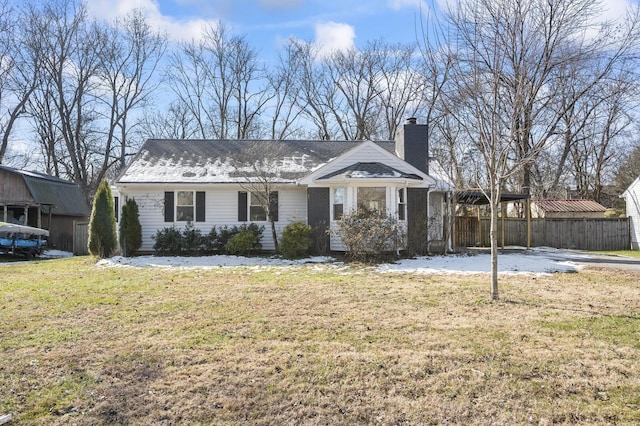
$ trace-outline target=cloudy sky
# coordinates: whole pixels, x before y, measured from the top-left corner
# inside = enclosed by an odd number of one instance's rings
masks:
[[[273,52],[290,37],[317,43],[327,48],[344,48],[381,38],[388,42],[406,42],[415,41],[415,26],[421,15],[429,8],[424,0],[89,0],[88,4],[92,13],[101,18],[110,19],[136,8],[142,8],[154,26],[167,31],[172,38],[190,40],[198,37],[204,25],[222,21],[236,33],[245,34],[251,45],[262,51]]]
[[[416,30],[419,25],[420,16],[432,8],[449,0],[87,0],[91,11],[97,17],[109,20],[137,8],[143,9],[151,23],[157,28],[165,31],[174,39],[190,40],[198,37],[203,26],[222,21],[236,33],[246,35],[251,46],[266,54],[273,52],[290,37],[313,42],[327,49],[361,46],[368,41],[382,39],[386,42],[412,42],[416,40]],[[637,2],[639,0],[603,0],[604,14],[607,18],[620,17],[629,1]]]

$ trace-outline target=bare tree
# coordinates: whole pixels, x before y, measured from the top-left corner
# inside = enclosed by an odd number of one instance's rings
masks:
[[[416,59],[417,45],[409,44],[383,45],[387,51],[385,64],[381,70],[377,80],[381,90],[375,101],[378,105],[378,117],[376,117],[377,127],[375,136],[380,139],[393,140],[399,125],[408,117],[416,117],[420,107],[428,80],[427,73],[421,72],[420,62]]]
[[[38,89],[29,100],[28,105],[28,109],[32,118],[31,123],[40,142],[39,147],[44,163],[45,173],[57,176],[61,176],[60,163],[61,159],[65,157],[64,143],[62,136],[59,130],[61,126],[59,116],[56,111],[54,100],[55,89],[49,81],[43,80]]]
[[[7,0],[2,0],[0,4],[0,132],[1,136],[0,147],[0,165],[4,160],[7,152],[12,131],[18,119],[26,113],[26,106],[40,79],[40,72],[42,51],[38,35],[33,32],[33,13],[28,4],[23,10],[15,10],[10,7]],[[15,24],[21,22],[20,26]]]
[[[243,150],[242,155],[238,156],[234,161],[235,175],[242,177],[241,187],[251,194],[252,205],[256,201],[265,214],[265,219],[270,223],[271,233],[276,252],[278,249],[278,240],[276,226],[278,219],[278,187],[282,185],[284,168],[282,162],[287,153],[282,144],[276,141],[264,141],[257,145],[253,145],[247,149]]]
[[[339,132],[331,118],[335,109],[334,88],[325,64],[320,58],[318,49],[309,43],[292,40],[291,47],[299,65],[296,73],[298,104],[302,106],[305,119],[309,120],[314,128],[312,132],[314,137],[321,140],[327,140],[336,139]]]
[[[303,127],[299,121],[305,106],[299,104],[300,99],[299,94],[300,87],[296,78],[297,70],[304,64],[300,52],[292,43],[288,43],[279,53],[278,60],[273,71],[267,74],[268,86],[267,90],[271,93],[271,100],[265,107],[267,121],[269,139],[278,140],[289,139],[303,134]]]
[[[501,194],[508,179],[517,174],[523,175],[522,189],[529,190],[532,164],[554,136],[564,111],[584,96],[597,82],[602,81],[629,52],[637,38],[637,13],[631,14],[624,30],[613,35],[606,24],[600,28],[603,38],[589,39],[585,34],[592,26],[592,20],[598,11],[597,4],[589,0],[518,0],[514,1],[469,0],[452,7],[449,11],[448,22],[455,37],[448,46],[457,51],[457,58],[451,70],[452,86],[445,98],[459,127],[463,130],[465,139],[472,143],[483,160],[485,169],[480,182],[490,201],[491,219],[491,264],[492,274],[491,297],[498,300],[497,249],[497,219]],[[561,108],[559,82],[566,84],[568,64],[595,60],[600,59],[581,91]]]
[[[382,72],[385,67],[387,50],[380,41],[373,41],[361,50],[351,48],[345,51],[335,51],[327,60],[327,70],[334,88],[334,102],[332,108],[333,117],[339,128],[344,140],[370,140],[376,135],[377,131],[380,102],[376,102],[381,96],[383,89],[381,82]]]
[[[130,132],[135,117],[131,117],[135,110],[145,106],[149,98],[158,84],[155,72],[166,49],[167,42],[164,36],[154,33],[140,11],[135,11],[119,20],[107,30],[107,43],[101,56],[98,77],[106,96],[97,96],[97,101],[103,104],[103,117],[107,127],[106,133],[105,152],[109,154],[104,157],[96,180],[100,182],[115,161],[118,170],[125,168],[127,157],[131,152]]]
[[[197,130],[197,136],[203,139],[217,136],[214,129],[218,122],[212,100],[214,96],[212,85],[208,83],[207,68],[211,66],[205,59],[202,46],[194,42],[181,45],[180,50],[171,54],[166,69],[166,82],[176,97],[173,105],[178,105],[177,109],[189,114],[194,125]]]
[[[50,140],[60,140],[64,148],[64,155],[56,156],[60,173],[79,184],[88,199],[99,182],[96,180],[100,173],[100,165],[107,154],[98,127],[99,115],[95,97],[98,93],[98,76],[106,42],[105,28],[88,19],[86,6],[73,0],[61,0],[45,4],[36,12],[37,18],[34,27],[42,41],[42,53],[43,65],[41,70],[43,82],[34,94],[40,99],[35,103],[46,107],[34,114],[35,119],[43,118],[47,121],[35,127],[41,129],[47,127],[55,129],[57,136]],[[54,113],[56,117],[40,117],[46,111]]]
[[[616,188],[620,194],[630,186],[636,178],[640,177],[640,143],[636,142],[634,146],[624,155],[616,172],[615,179]]]
[[[180,50],[172,55],[167,70],[168,83],[180,102],[185,105],[194,118],[202,138],[232,139],[247,139],[256,133],[259,115],[271,96],[262,85],[265,74],[257,59],[257,54],[249,45],[244,37],[231,34],[224,25],[209,26],[204,32],[201,41],[183,44]]]
[[[618,161],[622,146],[628,139],[628,130],[634,121],[630,113],[636,103],[637,90],[633,90],[635,85],[631,80],[622,75],[620,79],[605,81],[598,85],[599,97],[589,99],[598,105],[593,108],[590,121],[584,130],[584,137],[579,138],[571,148],[572,172],[578,194],[584,198],[592,198],[599,202],[601,201],[602,189],[605,181],[612,181]]]
[[[178,139],[194,139],[200,136],[199,129],[194,117],[184,103],[177,101],[173,101],[170,105],[167,111],[163,112],[155,110],[146,110],[139,126],[139,133],[143,139],[151,138]]]

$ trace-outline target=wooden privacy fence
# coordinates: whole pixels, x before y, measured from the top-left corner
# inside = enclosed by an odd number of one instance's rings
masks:
[[[597,251],[602,250],[625,250],[630,248],[630,224],[628,218],[603,218],[599,219],[531,219],[531,247],[543,246],[558,248],[589,250]],[[456,217],[454,224],[454,246],[459,247],[470,247],[474,246],[485,247],[490,247],[490,219],[473,217]],[[503,223],[499,218],[498,229],[498,244],[508,246],[527,246],[527,219],[505,218]]]

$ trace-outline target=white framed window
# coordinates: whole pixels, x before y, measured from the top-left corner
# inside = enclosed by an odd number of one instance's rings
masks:
[[[250,192],[249,203],[249,221],[256,222],[265,221],[269,220],[265,207],[265,203],[267,200],[267,192]],[[271,191],[268,195],[268,199],[270,214],[274,221],[278,221],[278,191]]]
[[[344,206],[345,188],[339,187],[341,188],[333,188],[333,207],[332,212],[333,216],[333,220],[339,220],[343,217],[344,211]]]
[[[376,211],[382,214],[386,214],[387,210],[386,193],[386,187],[357,187],[357,203],[358,209],[372,211]]]
[[[406,220],[406,190],[405,188],[401,188],[397,190],[398,204],[397,209],[397,214],[398,220],[402,221]]]
[[[250,192],[249,217],[250,221],[267,221],[266,212],[262,200],[266,199],[265,193]]]
[[[176,221],[181,222],[194,222],[195,198],[194,191],[176,191]]]

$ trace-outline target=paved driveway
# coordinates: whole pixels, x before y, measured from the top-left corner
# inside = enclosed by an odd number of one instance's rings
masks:
[[[560,260],[565,260],[577,263],[589,267],[609,268],[640,272],[640,258],[615,255],[609,255],[595,254],[584,252],[568,250],[558,250],[557,252],[547,255]]]

